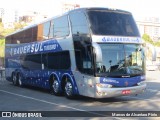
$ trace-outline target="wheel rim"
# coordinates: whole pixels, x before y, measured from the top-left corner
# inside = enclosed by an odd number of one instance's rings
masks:
[[[18,81],[20,86],[22,85],[21,76],[19,75],[18,77]]]
[[[13,84],[16,85],[16,77],[17,76],[13,75]]]
[[[67,95],[67,96],[71,96],[72,94],[72,84],[69,82],[67,82],[65,86],[65,91]]]
[[[52,87],[54,92],[57,93],[58,93],[59,89],[59,84],[57,80],[54,80],[53,83]]]

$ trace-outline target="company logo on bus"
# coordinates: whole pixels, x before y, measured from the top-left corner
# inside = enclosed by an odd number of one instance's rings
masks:
[[[61,50],[61,48],[57,41],[55,40],[51,40],[53,41],[47,42],[36,43],[36,42],[34,43],[21,45],[13,48],[11,48],[10,53],[12,55],[17,55],[29,53],[34,53],[46,51],[52,51]]]
[[[104,82],[110,82],[115,83],[119,83],[119,82],[115,80],[109,79],[104,78],[103,81]]]

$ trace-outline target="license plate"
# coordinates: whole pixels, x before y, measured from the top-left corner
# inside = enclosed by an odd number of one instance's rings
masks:
[[[124,95],[132,93],[131,92],[131,90],[123,90],[122,93]]]

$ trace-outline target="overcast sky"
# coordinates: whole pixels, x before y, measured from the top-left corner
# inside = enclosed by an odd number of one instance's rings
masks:
[[[48,15],[51,16],[57,15],[61,13],[62,13],[62,4],[65,3],[71,3],[80,4],[81,7],[101,7],[116,8],[129,11],[134,15],[135,19],[137,19],[145,17],[159,17],[160,19],[160,12],[159,14],[160,8],[159,0],[0,0],[0,8],[16,9],[20,11],[30,10],[31,11],[38,11],[43,12]]]

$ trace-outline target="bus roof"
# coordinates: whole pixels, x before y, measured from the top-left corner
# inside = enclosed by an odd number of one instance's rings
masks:
[[[105,10],[115,12],[119,12],[127,14],[132,14],[130,12],[118,9],[107,8],[99,7],[89,7],[87,8],[78,8],[67,12],[60,15],[45,19],[46,20],[41,21],[41,22],[26,26],[25,27],[14,32],[6,36],[7,37],[17,33],[21,32],[30,28],[35,27],[38,25],[46,22],[54,19],[60,17],[64,15],[66,15],[73,12],[78,11],[90,11],[88,10],[95,11],[107,11]]]

